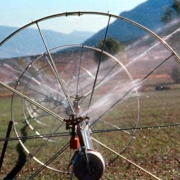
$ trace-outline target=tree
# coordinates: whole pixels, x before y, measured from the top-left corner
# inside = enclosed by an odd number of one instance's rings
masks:
[[[171,21],[173,18],[173,11],[166,6],[163,8],[163,15],[161,16],[161,20],[163,23],[167,23]]]
[[[161,21],[164,23],[168,23],[169,22],[175,18],[178,17],[179,19],[180,15],[180,0],[171,0],[172,4],[172,6],[168,7],[164,6],[166,7],[163,7],[163,13],[161,17]]]
[[[175,11],[176,12],[178,17],[180,17],[180,0],[172,0],[174,1],[172,7]]]
[[[104,43],[104,40],[100,40],[97,46],[95,47],[101,50],[103,49],[103,51],[110,53],[112,55],[116,54],[119,50],[120,51],[124,50],[124,46],[122,45],[116,40],[110,37],[111,38],[107,38]],[[97,63],[101,57],[101,52],[97,51],[95,51],[95,59]],[[103,61],[107,59],[109,57],[107,56],[104,54],[103,53],[102,58],[101,60]],[[104,44],[104,50],[103,47],[103,42]]]

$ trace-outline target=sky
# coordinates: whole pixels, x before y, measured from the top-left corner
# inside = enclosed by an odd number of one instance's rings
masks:
[[[134,8],[141,3],[142,3],[148,0],[12,0],[0,0],[0,25],[7,26],[17,27],[21,27],[33,21],[43,17],[46,16],[58,13],[76,11],[93,11],[108,12],[112,14],[119,15],[121,12],[128,11]],[[68,30],[68,28],[64,29],[67,33],[71,32],[70,26]],[[97,22],[95,26],[94,24],[94,28],[98,28],[98,24]],[[55,27],[52,26],[51,29],[53,30]]]

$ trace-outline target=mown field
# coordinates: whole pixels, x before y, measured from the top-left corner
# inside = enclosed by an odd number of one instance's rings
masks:
[[[180,179],[180,144],[179,135],[180,133],[178,125],[173,127],[159,128],[153,128],[137,130],[136,134],[131,143],[122,155],[161,179],[174,180]],[[179,116],[180,118],[180,106],[179,102],[180,96],[180,90],[178,85],[172,86],[169,90],[156,91],[152,88],[146,92],[141,92],[140,101],[141,106],[140,111],[140,120],[139,127],[146,127],[157,126],[180,123]],[[1,171],[0,179],[10,179],[16,173],[15,179],[27,179],[40,165],[27,155],[17,141],[9,141]],[[149,175],[125,160],[118,158],[114,163],[107,167],[102,179],[105,180],[114,180],[125,179],[129,180],[133,179],[137,179],[141,180],[146,179],[155,179]],[[9,121],[11,120],[11,96],[10,96],[0,98],[0,136],[1,138],[5,137]],[[98,140],[98,138],[104,142],[113,149],[118,149],[124,142],[120,140],[123,138],[122,132],[94,135]],[[53,179],[69,179],[68,175],[58,173],[44,168],[35,179],[42,179],[46,180]],[[129,120],[134,117],[133,111],[132,110],[134,105],[124,103],[124,113],[120,116],[124,122]],[[120,110],[115,108],[116,113],[110,115],[112,119],[119,121],[116,117]],[[102,148],[99,148],[103,155],[109,156],[113,155]],[[17,104],[16,117],[18,117],[18,107],[21,107],[21,100]],[[46,152],[54,150],[52,146],[47,146]],[[35,142],[29,142],[28,146],[36,146]],[[19,164],[20,171],[15,173],[14,172]],[[15,134],[12,129],[11,137],[15,137]],[[4,143],[1,140],[1,151]],[[3,89],[1,93],[6,93]],[[36,142],[41,141],[36,138]],[[57,162],[57,167],[60,166]],[[43,156],[46,156],[45,152]]]

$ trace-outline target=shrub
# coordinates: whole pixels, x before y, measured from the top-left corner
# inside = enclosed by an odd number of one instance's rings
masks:
[[[103,49],[103,51],[110,53],[111,55],[115,55],[118,51],[120,51],[124,50],[124,46],[119,43],[118,41],[110,37],[111,38],[107,38],[104,43],[104,41],[105,40],[100,40],[97,46],[95,47],[101,50]],[[97,51],[95,51],[95,59],[97,63],[100,59],[100,57],[102,61],[107,60],[108,58],[108,56],[104,54],[103,54],[101,58],[101,52]],[[104,49],[103,48],[103,42],[104,44]]]

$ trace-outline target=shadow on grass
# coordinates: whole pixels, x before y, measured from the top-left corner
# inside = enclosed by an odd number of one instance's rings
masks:
[[[26,155],[23,149],[23,148],[19,142],[16,148],[17,151],[19,155],[18,158],[17,162],[15,166],[4,179],[5,180],[10,180],[15,179],[16,176],[21,170],[25,164],[26,162]],[[26,130],[27,126],[27,125],[26,123],[25,125],[21,130],[21,132],[23,136],[27,136]],[[23,139],[22,142],[24,143],[26,140],[27,139]]]

